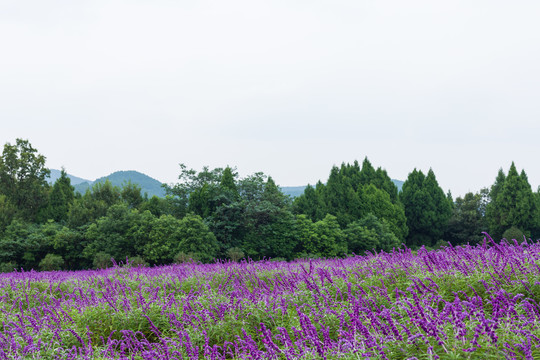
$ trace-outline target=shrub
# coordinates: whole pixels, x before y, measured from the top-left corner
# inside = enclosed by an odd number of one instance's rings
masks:
[[[11,261],[7,262],[4,262],[0,264],[0,273],[5,273],[12,272],[17,268],[17,264],[15,262]]]
[[[93,262],[93,264],[94,268],[99,269],[107,268],[112,266],[111,255],[107,253],[103,252],[98,252],[95,256]]]
[[[245,256],[244,252],[238,247],[232,247],[234,248],[229,248],[226,253],[227,255],[232,261],[237,262]]]
[[[503,238],[507,239],[508,240],[512,240],[514,239],[519,241],[523,241],[524,237],[526,234],[522,233],[524,232],[515,226],[512,226],[512,227],[506,230],[503,234]]]
[[[48,271],[61,270],[64,264],[64,262],[63,258],[59,255],[52,254],[48,254],[39,262],[39,267],[41,271]]]
[[[127,261],[125,266],[128,267],[144,267],[148,266],[148,262],[147,262],[140,256],[134,256],[134,257],[127,259]]]
[[[187,254],[183,252],[179,252],[174,258],[174,263],[180,264],[181,263],[193,263],[198,262],[198,258],[197,254],[191,253],[191,252]]]

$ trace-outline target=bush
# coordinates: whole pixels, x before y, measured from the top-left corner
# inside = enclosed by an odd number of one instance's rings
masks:
[[[134,257],[127,259],[126,265],[124,266],[129,267],[144,267],[148,266],[148,263],[140,256],[134,256]]]
[[[199,257],[197,254],[191,253],[191,252],[187,254],[183,252],[179,252],[174,258],[174,263],[180,264],[183,263],[195,263],[199,261]]]
[[[15,262],[11,261],[7,262],[4,262],[0,264],[0,273],[5,273],[12,272],[17,268],[17,264]]]
[[[511,240],[523,241],[524,240],[524,236],[527,237],[525,233],[521,230],[518,228],[514,226],[512,226],[512,227],[508,229],[503,233],[502,237],[510,241]]]
[[[229,258],[234,262],[238,262],[240,259],[244,258],[245,254],[244,253],[241,249],[237,247],[232,247],[234,248],[229,248],[226,253]]]
[[[110,267],[113,265],[111,258],[112,258],[110,254],[103,252],[98,252],[95,256],[93,262],[93,264],[94,268],[98,269],[102,269]]]
[[[64,262],[63,258],[59,255],[52,254],[48,254],[39,262],[39,267],[41,271],[48,271],[61,270],[64,264]]]

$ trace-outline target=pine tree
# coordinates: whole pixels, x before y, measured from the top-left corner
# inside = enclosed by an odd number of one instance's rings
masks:
[[[513,161],[506,176],[500,171],[490,193],[491,201],[488,205],[487,214],[490,232],[493,237],[500,238],[506,230],[514,227],[520,230],[528,236],[539,226],[538,221],[538,209],[535,197],[528,180],[526,173],[523,171],[519,175]]]
[[[428,245],[429,246],[433,245],[442,237],[447,223],[451,215],[451,207],[448,200],[438,183],[431,168],[426,177],[421,171],[415,169],[409,175],[403,186],[400,199],[403,204],[409,230],[409,234],[407,240],[407,245],[412,246]]]

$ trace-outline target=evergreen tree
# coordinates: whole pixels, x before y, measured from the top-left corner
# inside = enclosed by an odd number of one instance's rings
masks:
[[[407,246],[433,245],[442,238],[447,223],[451,215],[451,207],[446,196],[438,184],[433,171],[430,169],[426,177],[421,171],[415,169],[409,175],[403,186],[400,199],[403,204],[409,230],[407,241]]]
[[[484,236],[482,232],[487,231],[484,210],[484,200],[482,192],[474,194],[469,191],[463,198],[459,197],[455,200],[452,210],[452,215],[448,222],[445,234],[444,239],[455,245],[468,243],[475,244],[481,241]]]
[[[519,174],[513,161],[506,177],[500,171],[495,183],[492,187],[490,195],[492,201],[488,204],[487,211],[490,232],[493,237],[500,238],[506,230],[516,227],[528,236],[539,227],[539,211],[536,200],[524,171]]]
[[[74,200],[74,188],[71,184],[71,181],[64,169],[62,169],[60,177],[55,182],[49,196],[49,201],[45,217],[47,219],[51,219],[57,222],[67,221],[69,209]]]
[[[322,220],[327,212],[323,197],[321,191],[324,186],[323,184],[319,182],[319,190],[310,185],[306,187],[303,194],[295,198],[293,204],[293,210],[295,214],[304,214],[308,216],[312,221],[317,221]]]

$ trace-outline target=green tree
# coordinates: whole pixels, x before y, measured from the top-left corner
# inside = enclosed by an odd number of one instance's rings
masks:
[[[459,197],[455,200],[452,210],[452,215],[449,220],[445,234],[444,239],[455,245],[468,243],[475,244],[479,242],[484,238],[482,232],[488,231],[485,216],[485,192],[474,193],[468,192],[463,198]]]
[[[48,254],[40,261],[39,266],[40,270],[44,271],[48,271],[61,270],[64,265],[64,261],[62,257],[59,255],[52,254]]]
[[[499,239],[507,229],[515,227],[523,231],[528,236],[539,227],[539,208],[534,194],[528,181],[527,176],[524,171],[519,174],[513,161],[506,176],[499,171],[495,184],[492,186],[490,194],[491,201],[488,205],[487,210],[487,215],[488,223],[491,235]]]
[[[0,195],[6,196],[9,201],[17,210],[17,216],[26,221],[33,222],[37,220],[38,213],[47,205],[48,195],[48,185],[46,180],[50,173],[49,169],[45,168],[45,157],[37,153],[37,150],[32,147],[28,140],[17,139],[15,146],[9,143],[5,143],[2,155],[0,158]]]
[[[131,231],[133,227],[137,225],[140,215],[138,211],[130,208],[124,203],[119,203],[111,206],[107,211],[107,215],[98,219],[96,222],[91,224],[86,231],[85,236],[88,241],[88,244],[83,252],[86,259],[93,259],[98,252],[105,252],[111,255],[117,262],[124,261],[128,257],[139,255],[136,251],[135,244]]]
[[[140,185],[134,184],[130,181],[129,181],[123,185],[120,191],[120,195],[122,200],[127,204],[130,209],[139,209],[143,203],[144,199],[142,195],[142,191]]]
[[[298,242],[296,249],[296,257],[335,257],[343,254],[347,252],[347,248],[345,235],[340,227],[336,217],[332,215],[327,215],[323,220],[313,223],[306,215],[297,215],[295,229]]]
[[[374,215],[370,213],[363,218],[348,225],[345,234],[347,240],[348,250],[353,252],[359,254],[369,250],[374,250],[378,251],[382,250],[389,252],[401,246],[401,242],[400,241],[391,230],[389,224],[383,220],[381,221]]]
[[[443,235],[448,221],[451,215],[451,207],[446,196],[438,184],[433,171],[430,169],[426,177],[421,171],[414,169],[409,175],[403,186],[400,199],[403,204],[407,221],[409,232],[407,239],[407,246],[419,246],[424,245],[431,246],[441,239]]]
[[[175,250],[176,253],[181,252],[188,254],[192,254],[194,259],[206,263],[213,261],[219,249],[219,246],[215,237],[201,217],[196,215],[188,214],[180,221],[178,230],[180,238]]]
[[[98,219],[106,215],[108,210],[111,206],[122,202],[120,189],[112,185],[110,181],[106,180],[105,182],[100,182],[93,185],[92,189],[87,190],[85,194],[80,197],[76,197],[68,213],[68,224],[70,228],[75,228],[91,224]]]
[[[74,188],[71,184],[71,181],[64,169],[62,169],[60,177],[56,180],[50,193],[49,194],[49,200],[47,209],[44,213],[43,217],[47,219],[53,219],[54,221],[61,222],[67,221],[69,209],[75,199]]]
[[[406,218],[404,209],[401,203],[392,203],[390,196],[386,191],[377,188],[372,184],[361,186],[359,192],[362,212],[361,213],[363,218],[371,214],[377,218],[385,221],[391,231],[400,242],[405,241],[408,234],[407,220]]]

